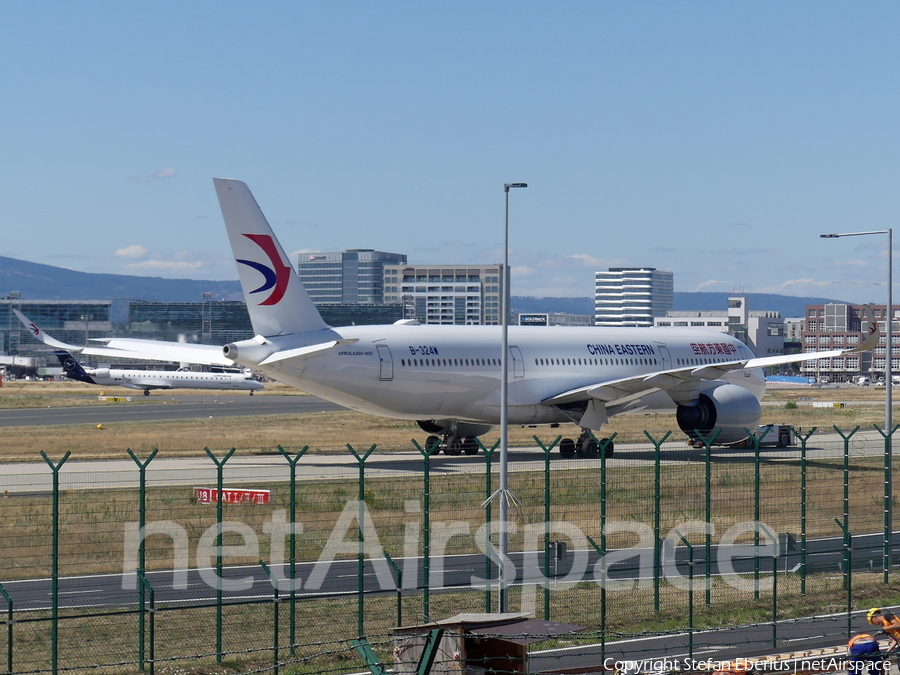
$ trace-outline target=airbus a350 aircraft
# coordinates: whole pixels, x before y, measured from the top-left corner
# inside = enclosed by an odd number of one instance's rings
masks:
[[[171,371],[131,370],[108,368],[85,369],[72,355],[64,351],[53,352],[58,358],[68,378],[86,383],[107,386],[117,386],[142,390],[147,397],[152,389],[173,389],[178,388],[232,390],[249,390],[251,397],[253,392],[262,389],[263,385],[246,373],[230,373],[194,372],[185,370]]]
[[[247,186],[233,179],[213,179],[256,337],[224,346],[222,354],[234,363],[352,409],[383,416],[416,421],[424,431],[440,436],[442,449],[448,454],[478,453],[474,439],[500,422],[501,334],[498,326],[431,326],[403,320],[392,325],[335,327],[327,325],[313,304]],[[864,324],[870,333],[864,343],[852,349],[755,359],[749,348],[731,335],[707,330],[680,328],[617,328],[509,327],[508,421],[515,425],[574,423],[583,429],[579,439],[564,439],[559,446],[562,457],[595,455],[598,448],[592,437],[613,415],[675,410],[678,427],[692,438],[719,430],[718,442],[733,443],[746,438],[745,429],[756,429],[761,415],[760,399],[766,388],[762,368],[785,363],[838,356],[872,349],[880,338],[870,311]],[[147,347],[120,340],[115,347],[139,351]],[[156,354],[166,350],[162,342],[150,347]],[[172,349],[185,349],[192,345],[174,345]]]

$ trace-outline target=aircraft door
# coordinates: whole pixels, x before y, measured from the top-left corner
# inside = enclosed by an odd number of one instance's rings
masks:
[[[380,372],[379,379],[382,381],[391,381],[393,378],[393,366],[392,355],[388,346],[386,345],[377,345],[376,348],[379,359]]]
[[[657,350],[659,351],[662,361],[662,370],[668,370],[672,368],[672,360],[668,349],[666,345],[660,343],[656,343]]]
[[[509,351],[513,366],[513,379],[518,380],[524,378],[524,362],[520,348],[517,346],[509,346]]]

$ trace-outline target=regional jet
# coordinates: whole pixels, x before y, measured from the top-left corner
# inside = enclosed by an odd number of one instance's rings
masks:
[[[229,361],[348,408],[380,416],[416,421],[429,436],[427,448],[438,442],[446,455],[477,454],[476,438],[501,422],[501,330],[499,326],[435,326],[404,319],[391,325],[331,327],[322,319],[246,184],[236,180],[214,178],[214,183],[256,337],[226,345],[221,352]],[[718,443],[737,443],[747,437],[746,429],[756,429],[761,416],[760,400],[766,387],[762,368],[788,363],[857,353],[874,348],[881,336],[870,309],[864,322],[869,334],[863,343],[850,349],[757,358],[743,342],[723,332],[684,328],[509,327],[508,422],[514,425],[556,425],[573,422],[582,429],[579,439],[564,438],[558,447],[562,457],[593,457],[599,452],[595,433],[614,415],[674,411],[679,428],[691,439],[708,438],[718,429]],[[162,353],[168,348],[162,342],[150,347],[120,339],[115,348]],[[612,454],[613,446],[601,439],[606,455]],[[172,350],[201,346],[173,345]],[[199,353],[190,360],[203,362]]]
[[[117,386],[142,390],[145,396],[149,396],[151,390],[180,388],[230,390],[249,390],[249,396],[264,386],[248,373],[196,372],[185,370],[170,371],[132,370],[108,368],[85,369],[69,352],[59,350],[54,352],[63,367],[66,377],[73,380],[104,386]]]

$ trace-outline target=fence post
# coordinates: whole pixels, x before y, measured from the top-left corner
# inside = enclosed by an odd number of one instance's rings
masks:
[[[413,438],[412,442],[418,451],[422,454],[424,463],[423,480],[424,484],[423,503],[423,614],[426,621],[430,621],[430,462],[431,456],[438,453],[440,449],[440,441],[438,440],[429,448],[423,449]]]
[[[721,428],[717,428],[711,437],[707,438],[698,430],[694,430],[694,432],[704,445],[705,451],[705,520],[708,524],[712,524],[711,493],[712,489],[711,482],[711,461],[712,457],[711,446],[721,433]],[[705,537],[705,604],[710,607],[711,601],[711,534],[708,527]]]
[[[693,597],[694,591],[693,587],[694,577],[694,562],[693,547],[676,528],[674,531],[685,545],[688,549],[689,561],[689,581],[688,604],[688,621],[689,625],[688,632],[688,654],[690,659],[693,660],[693,634],[694,628]],[[707,589],[707,595],[710,590]]]
[[[356,459],[358,463],[359,472],[358,483],[358,561],[357,567],[358,589],[357,618],[358,636],[363,638],[364,632],[364,567],[365,545],[364,522],[365,490],[365,461],[377,447],[374,443],[365,454],[359,455],[351,445],[347,443],[347,447]]]
[[[607,579],[605,567],[601,567],[600,600],[600,628],[601,650],[601,662],[605,663],[606,655],[606,585]],[[586,535],[587,540],[600,556],[600,562],[606,556],[605,541],[603,546],[598,546],[590,536]]]
[[[222,588],[222,569],[223,565],[222,554],[223,493],[223,475],[224,465],[237,449],[233,447],[221,460],[217,459],[207,447],[203,449],[217,467],[217,526],[216,549],[216,572],[217,576],[216,587],[216,661],[221,664],[223,655],[222,642],[223,609]]]
[[[760,466],[761,462],[760,451],[760,443],[772,428],[767,426],[764,432],[758,436],[745,427],[744,430],[753,444],[754,448],[754,522],[760,523],[760,505],[761,475]],[[760,580],[760,561],[758,553],[759,541],[759,531],[756,527],[754,530],[754,543],[757,553],[754,553],[754,599],[758,600],[760,596],[759,582]]]
[[[834,424],[833,429],[842,437],[844,446],[843,455],[843,524],[840,526],[844,533],[845,540],[844,545],[844,563],[847,575],[844,579],[845,588],[849,583],[849,554],[850,544],[848,539],[850,530],[849,525],[849,440],[860,428],[858,424],[850,433],[846,435]]]
[[[653,527],[654,535],[654,572],[653,611],[657,614],[660,610],[660,582],[661,560],[660,540],[661,528],[661,445],[670,437],[671,431],[667,431],[665,435],[658,441],[651,436],[648,431],[644,429],[644,434],[654,446],[654,523]]]
[[[800,485],[801,516],[800,517],[800,547],[801,595],[806,595],[807,567],[807,501],[808,497],[807,492],[807,441],[813,434],[818,427],[814,427],[804,436],[794,430],[795,435],[801,440]]]
[[[59,566],[59,471],[71,453],[67,451],[62,459],[55,465],[43,451],[39,452],[53,472],[52,487],[52,519],[51,542],[51,671],[54,675],[58,674],[58,634],[59,612],[59,590],[58,586]]]
[[[296,464],[309,448],[304,445],[293,458],[279,445],[278,450],[290,465],[290,519],[289,552],[291,587],[290,594],[289,621],[289,652],[292,657],[295,653],[296,635],[296,587],[295,583],[296,571],[296,535],[295,531],[296,515]]]
[[[13,672],[13,627],[14,623],[13,602],[11,598],[1,583],[0,583],[0,590],[7,604],[7,673],[11,675]]]
[[[884,476],[883,513],[883,583],[887,584],[889,580],[889,574],[891,563],[892,505],[892,435],[900,426],[895,424],[889,432],[885,432],[876,423],[875,427],[884,438],[884,459],[883,472]]]
[[[560,441],[562,437],[558,436],[549,446],[545,446],[536,435],[532,437],[545,453],[544,468],[544,571],[545,575],[549,580],[550,574],[550,533],[549,533],[551,513],[550,506],[551,501],[550,472],[550,465],[551,451]],[[549,584],[544,584],[544,619],[550,621],[550,591]]]
[[[141,576],[145,571],[145,538],[143,534],[146,521],[146,467],[158,453],[158,448],[153,450],[147,459],[142,463],[130,449],[125,450],[139,468],[139,530],[141,534],[138,553],[139,559],[139,565],[138,569]],[[139,584],[139,612],[138,619],[139,627],[138,652],[139,670],[144,671],[145,647],[145,589],[144,584]]]
[[[402,580],[402,570],[393,560],[387,551],[382,550],[384,556],[389,565],[395,573],[396,577],[397,609],[397,619],[396,624],[398,627],[403,625],[402,622],[402,593],[403,589]]]
[[[846,593],[847,638],[852,632],[851,616],[852,610],[852,572],[851,568],[852,564],[852,541],[849,530],[843,525],[839,519],[835,518],[834,521],[843,532],[844,544],[844,582]]]
[[[273,575],[264,560],[258,561],[269,578],[273,589],[273,666],[272,668],[274,675],[278,675],[279,671],[279,644],[278,640],[279,634],[279,614],[280,598],[279,594],[278,581]]]
[[[146,578],[143,570],[137,569],[136,574],[140,582],[140,596],[143,600],[145,588],[149,591],[149,610],[150,614],[149,629],[150,646],[149,651],[150,675],[154,675],[155,671],[155,615],[156,611],[155,602],[155,592],[152,586]],[[145,610],[142,604],[141,613],[141,617]],[[140,668],[143,670],[143,663]],[[141,625],[144,625],[142,620]]]
[[[484,452],[486,460],[485,489],[485,514],[486,534],[488,545],[485,550],[488,550],[491,535],[492,505],[491,495],[493,494],[492,479],[492,457],[493,453],[499,446],[499,438],[489,450],[477,437],[476,441]],[[485,612],[490,614],[492,603],[490,584],[486,582],[485,587]],[[485,557],[485,580],[489,582],[491,575],[491,563],[490,558],[487,554]]]

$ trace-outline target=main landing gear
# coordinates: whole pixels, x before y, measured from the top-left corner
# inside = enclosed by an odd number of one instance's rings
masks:
[[[462,437],[453,435],[442,438],[437,436],[431,435],[426,440],[425,449],[429,450],[435,446],[435,444],[439,444],[439,447],[435,454],[442,452],[447,455],[456,456],[463,454],[470,455],[478,455],[479,447],[475,437]]]
[[[564,459],[569,459],[575,457],[588,459],[598,457],[600,447],[591,434],[585,431],[579,437],[577,441],[570,438],[565,438],[560,441],[559,448],[560,457]],[[600,445],[607,444],[604,446],[605,452],[605,457],[608,458],[612,456],[614,452],[614,443],[607,438],[600,439]]]
[[[144,397],[145,396],[149,396],[150,395],[150,391],[149,389],[145,389],[143,392]]]

